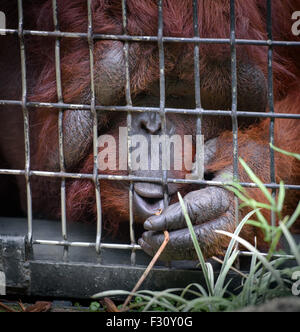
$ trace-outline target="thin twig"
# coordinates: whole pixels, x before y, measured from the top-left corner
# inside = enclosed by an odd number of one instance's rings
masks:
[[[10,308],[10,307],[6,305],[1,302],[0,303],[0,307],[9,312],[18,312],[12,308]]]
[[[230,269],[235,272],[242,276],[244,278],[248,278],[248,276],[237,269],[233,267],[230,268]],[[221,264],[221,265],[225,264],[223,263],[225,262],[220,259],[216,257],[212,257],[213,260]]]
[[[155,264],[164,250],[168,243],[170,238],[169,236],[169,232],[168,231],[164,231],[164,234],[165,238],[163,243],[150,263],[140,279],[137,283],[136,285],[129,296],[127,298],[123,305],[121,310],[124,311],[126,311],[127,307],[131,300],[134,295],[133,294],[137,292],[137,291],[145,280]]]
[[[102,300],[101,302],[103,306],[106,306],[106,311],[111,313],[116,312],[120,312],[120,311],[112,300],[108,298],[104,298],[103,302]]]
[[[23,312],[27,311],[26,310],[26,309],[21,300],[20,299],[18,303]]]

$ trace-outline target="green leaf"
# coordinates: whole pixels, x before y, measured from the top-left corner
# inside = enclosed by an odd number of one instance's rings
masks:
[[[130,295],[136,295],[127,291],[117,290],[112,290],[110,291],[106,291],[99,293],[96,294],[92,296],[92,299],[95,299],[107,297],[111,297],[121,295],[127,296]]]
[[[226,290],[229,285],[225,288],[224,287],[225,281],[228,274],[230,270],[237,258],[239,254],[239,252],[238,250],[234,250],[229,258],[222,266],[222,270],[219,275],[215,288],[214,296],[224,297]]]
[[[240,200],[247,203],[247,201],[248,203],[250,199],[246,194],[245,196],[245,192],[243,192],[239,189],[241,188],[237,188],[234,186],[226,186],[225,188],[230,191],[234,193]]]
[[[220,295],[221,291],[224,286],[225,281],[228,273],[230,269],[234,263],[237,257],[238,253],[236,250],[234,250],[237,241],[236,240],[232,238],[230,242],[224,258],[224,262],[221,269],[215,288],[215,295]],[[239,224],[236,229],[234,233],[237,237],[238,236],[245,225],[248,221],[256,212],[257,211],[251,211],[251,212],[247,214]]]
[[[249,220],[247,223],[247,224],[255,227],[260,228],[265,230],[266,229],[265,226],[262,225],[259,221]]]
[[[208,274],[208,279],[210,282],[210,287],[213,291],[214,289],[215,282],[214,279],[214,273],[212,265],[210,263],[206,263]]]
[[[285,195],[286,193],[284,183],[282,180],[280,183],[280,187],[278,197],[277,208],[278,212],[282,212],[285,199]]]
[[[290,229],[294,224],[296,222],[300,215],[300,201],[295,211],[292,216],[289,220],[286,226],[287,226],[288,229]]]
[[[206,285],[211,296],[213,295],[213,289],[211,286],[211,281],[208,269],[201,249],[196,236],[192,223],[187,212],[187,210],[184,202],[180,193],[178,193],[179,200],[183,211],[188,228],[190,232],[193,243],[203,272],[206,281]]]
[[[245,284],[244,287],[247,294],[246,296],[247,296],[248,305],[251,304],[255,304],[256,300],[257,292],[255,294],[255,301],[253,301],[253,292],[255,280],[255,274],[257,270],[257,257],[256,253],[254,253],[251,260],[251,264],[249,274]]]
[[[241,231],[244,226],[248,221],[257,211],[255,210],[256,211],[252,211],[246,215],[236,228],[235,232],[234,233],[235,235],[239,235]],[[224,258],[224,262],[226,266],[226,264],[230,257],[232,252],[233,251],[236,244],[236,242],[233,238],[230,242]],[[222,266],[222,268],[223,270],[224,266]],[[222,274],[222,270],[221,269],[221,272]]]
[[[286,226],[282,223],[280,223],[280,227],[287,240],[291,250],[293,254],[296,258],[298,264],[300,267],[300,254],[299,249],[293,237]]]
[[[261,210],[257,210],[256,213],[256,217],[257,215],[258,219],[261,223],[261,228],[265,230],[265,241],[269,243],[272,239],[271,231],[271,227],[264,216],[263,215],[260,211]]]
[[[272,148],[276,151],[280,153],[288,156],[293,157],[299,160],[300,160],[300,154],[292,153],[281,149],[276,147],[272,144],[270,144],[271,148]]]
[[[251,207],[253,209],[259,209],[257,208],[270,210],[272,211],[275,208],[267,204],[258,202],[253,199],[251,199],[245,203],[240,206],[242,208],[247,207]]]
[[[93,312],[97,312],[100,308],[101,306],[99,302],[92,302],[89,307],[89,310]]]
[[[208,297],[207,291],[201,285],[194,283],[189,285],[182,291],[181,296],[181,297],[185,297],[185,295],[187,292],[194,295],[198,297],[205,296],[203,297]],[[200,293],[196,292],[191,290],[192,287],[194,287],[198,289]]]
[[[269,191],[265,186],[261,180],[257,177],[251,169],[242,158],[239,158],[240,162],[248,175],[253,182],[258,185],[258,186],[262,192],[271,204],[272,206],[276,206],[275,200],[274,199]]]
[[[215,231],[219,234],[220,234],[233,238],[246,248],[248,250],[251,252],[256,254],[258,259],[259,259],[264,266],[271,272],[274,278],[275,278],[279,285],[283,285],[283,283],[281,279],[280,280],[280,275],[278,271],[276,271],[264,256],[254,247],[248,242],[240,237],[228,232],[222,231]]]

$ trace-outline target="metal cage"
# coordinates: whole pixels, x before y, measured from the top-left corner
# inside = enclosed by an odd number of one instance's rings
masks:
[[[162,132],[166,135],[166,121],[168,114],[174,113],[197,115],[197,134],[202,135],[202,115],[231,117],[232,124],[234,153],[233,157],[234,175],[238,180],[238,119],[242,117],[270,118],[270,143],[274,143],[274,124],[277,118],[300,120],[300,114],[276,114],[274,110],[273,81],[273,47],[278,46],[300,47],[300,42],[274,41],[272,34],[272,0],[266,0],[268,9],[267,26],[268,40],[245,40],[236,38],[235,23],[235,0],[230,0],[230,36],[225,39],[203,38],[199,35],[198,22],[198,0],[193,0],[194,16],[194,37],[188,38],[165,37],[163,29],[163,0],[158,0],[158,36],[133,36],[127,34],[127,15],[126,0],[122,0],[123,35],[94,34],[92,22],[91,0],[87,0],[88,10],[88,32],[82,33],[60,32],[57,8],[57,0],[52,0],[54,31],[32,31],[23,29],[23,0],[18,0],[18,29],[0,29],[3,34],[19,36],[20,56],[22,76],[22,100],[0,100],[0,105],[18,106],[22,107],[24,119],[25,166],[22,170],[0,169],[0,175],[22,176],[26,178],[27,201],[27,224],[22,220],[0,220],[0,269],[5,272],[8,293],[21,293],[30,295],[86,298],[102,290],[123,288],[130,290],[142,273],[148,260],[137,243],[133,228],[134,222],[132,208],[133,186],[135,181],[152,182],[161,183],[166,190],[167,183],[179,183],[218,186],[225,184],[211,181],[182,180],[169,178],[166,170],[161,178],[142,178],[130,176],[109,176],[99,173],[96,161],[93,174],[71,174],[66,172],[64,165],[63,130],[63,115],[65,110],[80,110],[92,113],[94,119],[93,136],[94,156],[97,161],[98,141],[97,114],[102,111],[119,112],[127,112],[128,142],[128,150],[130,146],[130,135],[132,124],[132,113],[137,112],[156,112],[161,116]],[[237,45],[251,45],[268,48],[268,102],[270,111],[265,113],[241,111],[237,109]],[[201,103],[199,59],[201,55],[199,49],[201,44],[217,44],[230,45],[231,53],[232,97],[232,110],[204,110]],[[115,40],[123,42],[126,67],[126,106],[96,106],[94,79],[94,42],[99,40]],[[24,37],[29,35],[55,39],[55,59],[58,103],[28,102],[27,97],[26,64],[26,51]],[[165,103],[165,56],[164,47],[165,43],[188,43],[194,45],[195,109],[166,108]],[[89,47],[91,82],[91,99],[89,105],[65,104],[63,98],[60,60],[61,46],[61,38],[85,38]],[[131,98],[129,59],[129,46],[131,42],[148,43],[157,43],[159,51],[160,85],[160,107],[134,107]],[[59,109],[59,134],[60,172],[32,171],[30,161],[29,108]],[[130,233],[130,244],[103,242],[100,185],[99,180],[125,181],[130,183],[129,200],[130,219],[129,223]],[[67,226],[66,209],[66,179],[85,179],[94,181],[97,211],[96,235],[94,229],[84,228],[79,224]],[[32,176],[55,178],[61,178],[61,223],[33,220],[31,189],[31,180]],[[158,289],[183,286],[188,283],[201,281],[201,272],[190,268],[196,265],[174,265],[170,266],[159,266],[154,269],[151,276],[142,287]],[[271,177],[266,186],[271,189],[274,198],[279,187],[276,182],[274,153],[271,149]],[[300,190],[300,185],[286,184],[286,189]],[[257,187],[252,183],[241,183],[245,187]],[[274,214],[271,222],[275,224]],[[236,198],[236,211],[238,203]]]

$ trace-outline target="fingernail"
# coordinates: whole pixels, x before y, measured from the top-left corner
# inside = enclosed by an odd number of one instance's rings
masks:
[[[158,216],[153,216],[148,219],[145,223],[144,226],[146,230],[155,231],[159,231],[164,230],[166,226],[165,223],[165,217],[162,215]]]
[[[144,224],[144,228],[147,230],[151,230],[153,226],[152,221],[151,223],[151,219],[148,219]]]

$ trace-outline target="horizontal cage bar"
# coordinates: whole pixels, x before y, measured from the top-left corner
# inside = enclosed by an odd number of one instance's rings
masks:
[[[232,43],[230,38],[207,38],[193,37],[189,38],[175,37],[162,37],[162,43],[180,43],[203,44],[226,44],[230,45]],[[137,36],[125,35],[103,34],[93,34],[92,38],[95,40],[112,40],[128,42],[148,42],[157,43],[159,40],[157,36]],[[37,36],[41,37],[62,38],[81,38],[88,39],[88,33],[79,33],[47,31],[25,30],[23,32],[23,36]],[[234,43],[237,45],[267,46],[289,46],[298,47],[300,46],[300,42],[294,41],[284,41],[266,40],[236,39]],[[0,33],[4,33],[8,35],[18,35],[18,30],[12,29],[0,29]]]
[[[77,104],[54,103],[34,102],[27,102],[25,107],[39,108],[43,108],[51,110],[55,109],[59,109],[79,111],[91,111],[91,105]],[[196,115],[201,114],[205,115],[216,116],[223,116],[232,117],[232,111],[226,110],[216,110],[194,109],[166,108],[165,109],[166,114],[173,114]],[[160,113],[160,108],[156,107],[145,107],[123,106],[95,106],[96,111],[123,112],[133,112],[138,113],[149,112]],[[300,114],[281,113],[277,113],[265,112],[266,113],[259,112],[237,111],[236,113],[238,117],[263,118],[294,119],[300,119]],[[0,105],[17,106],[22,106],[22,102],[15,100],[0,100]]]

